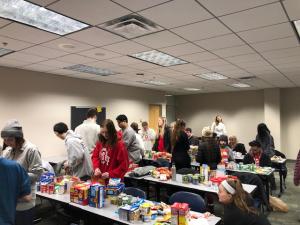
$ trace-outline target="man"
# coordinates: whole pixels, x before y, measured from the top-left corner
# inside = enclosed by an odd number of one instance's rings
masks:
[[[75,128],[75,133],[79,134],[82,138],[83,141],[87,147],[90,154],[92,154],[93,151],[99,138],[98,137],[98,136],[100,132],[100,126],[96,123],[97,117],[97,109],[95,108],[90,108],[87,113],[87,119],[83,121],[83,123]]]
[[[60,122],[60,123],[55,124],[53,129],[56,136],[65,141],[65,144],[68,156],[68,159],[64,166],[71,171],[74,176],[78,177],[82,180],[85,181],[89,179],[93,171],[92,166],[91,158],[87,149],[83,141],[80,136],[76,134],[71,130],[69,130],[67,125],[64,123]]]
[[[31,202],[31,183],[28,175],[24,168],[18,163],[14,161],[6,159],[0,156],[0,216],[0,225],[15,225],[15,218],[17,201],[22,202]]]
[[[199,145],[199,141],[198,137],[197,137],[192,134],[192,129],[190,128],[186,128],[185,131],[188,137],[189,143],[189,145],[197,146]]]
[[[145,120],[143,123],[142,121],[142,130],[139,130],[139,134],[140,134],[144,143],[145,150],[152,150],[153,144],[155,140],[156,136],[155,131],[151,128],[149,128],[148,124]]]
[[[135,132],[128,124],[128,120],[126,116],[127,115],[120,114],[122,115],[117,116],[116,120],[117,120],[118,125],[121,129],[122,130],[122,134],[123,140],[127,148],[129,157],[129,162],[139,163],[144,153],[136,138]]]
[[[265,167],[270,167],[271,165],[271,161],[269,157],[269,156],[262,152],[262,148],[260,143],[259,142],[254,140],[249,143],[250,148],[249,153],[246,154],[244,158],[244,164],[255,164],[256,166]]]
[[[247,152],[245,148],[244,144],[240,143],[238,143],[237,138],[236,136],[229,136],[229,144],[228,142],[230,149],[231,147],[232,151],[236,152],[240,152],[243,155],[245,155]]]

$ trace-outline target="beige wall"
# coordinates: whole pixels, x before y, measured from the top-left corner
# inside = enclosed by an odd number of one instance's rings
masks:
[[[13,118],[17,118],[23,126],[25,138],[37,145],[44,157],[56,155],[65,154],[64,143],[55,136],[52,131],[53,125],[57,122],[63,121],[70,125],[70,106],[93,106],[101,104],[107,111],[107,118],[115,119],[118,114],[123,113],[127,115],[130,122],[144,120],[148,120],[148,104],[165,104],[165,98],[164,93],[147,89],[137,88],[72,78],[61,76],[48,75],[43,73],[0,67],[0,127],[1,129],[7,120]]]
[[[211,126],[214,119],[217,114],[221,115],[226,126],[229,135],[237,135],[240,142],[245,143],[247,148],[247,143],[255,138],[256,132],[256,127],[258,123],[263,122],[264,118],[264,96],[263,91],[250,91],[248,92],[245,91],[241,92],[234,92],[224,93],[206,94],[182,96],[176,98],[177,108],[177,116],[186,120],[188,126],[192,128],[194,134],[201,135],[201,131],[204,126]]]

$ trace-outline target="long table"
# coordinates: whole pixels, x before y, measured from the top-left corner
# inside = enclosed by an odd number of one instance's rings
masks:
[[[85,212],[107,218],[120,223],[129,225],[136,224],[149,225],[153,225],[153,221],[147,222],[138,221],[133,223],[128,221],[120,220],[117,213],[118,207],[109,203],[107,199],[103,208],[96,208],[88,206],[84,206],[74,203],[70,202],[70,198],[69,194],[60,195],[58,194],[49,194],[38,192],[37,191],[37,196],[48,199],[48,200],[52,200],[56,202],[60,202],[69,204],[71,206],[84,211]],[[197,219],[191,219],[190,224],[195,225],[193,224],[213,225],[217,224],[221,219],[220,217],[212,216],[206,219],[203,218],[201,213],[191,212],[194,214],[199,214],[201,218]]]

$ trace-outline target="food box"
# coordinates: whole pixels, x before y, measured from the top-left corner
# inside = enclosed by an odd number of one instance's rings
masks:
[[[91,185],[87,183],[83,183],[81,184],[77,184],[71,187],[70,192],[70,201],[81,205],[88,205],[88,195],[90,186]]]
[[[104,207],[105,195],[105,187],[103,185],[99,184],[93,184],[90,186],[89,193],[89,197],[88,202],[89,206],[97,208],[101,208]]]

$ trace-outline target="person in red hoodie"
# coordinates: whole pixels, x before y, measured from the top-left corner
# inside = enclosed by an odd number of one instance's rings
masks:
[[[125,174],[128,170],[129,164],[128,152],[122,139],[120,135],[118,135],[112,120],[106,119],[103,124],[100,134],[99,139],[93,152],[92,159],[94,171],[94,175],[108,181],[109,178],[119,178],[123,179]]]

